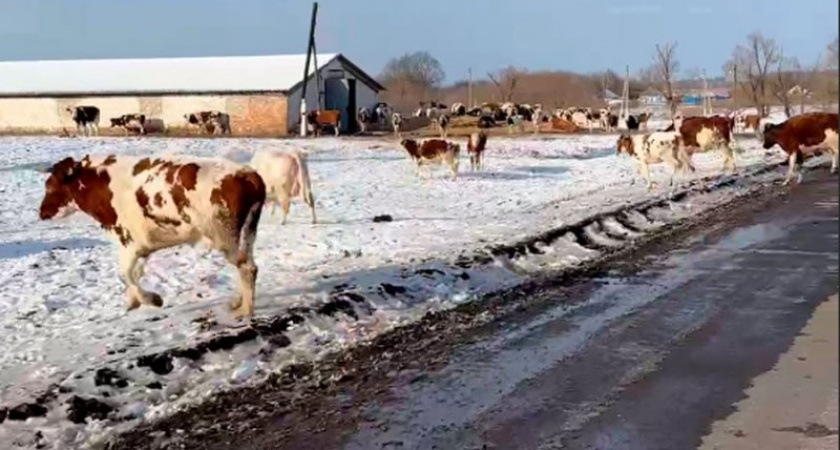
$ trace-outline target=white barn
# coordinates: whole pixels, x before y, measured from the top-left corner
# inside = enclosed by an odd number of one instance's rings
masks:
[[[53,133],[75,127],[65,108],[84,105],[97,106],[101,110],[100,125],[106,131],[109,118],[131,113],[140,113],[159,120],[170,133],[187,132],[184,114],[202,110],[217,110],[230,114],[233,135],[256,136],[285,135],[295,130],[300,118],[300,104],[306,55],[302,55],[79,60],[24,61],[0,62],[0,133]],[[307,89],[307,110],[318,109],[318,93],[322,94],[320,108],[339,109],[342,113],[342,132],[354,131],[356,124],[353,118],[358,107],[375,105],[383,86],[341,54],[317,54],[310,66],[310,76]],[[315,89],[315,60],[321,83]]]

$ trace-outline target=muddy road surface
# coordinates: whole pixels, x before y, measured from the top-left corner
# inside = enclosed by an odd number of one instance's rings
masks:
[[[754,204],[737,206],[611,263],[608,269],[573,280],[551,280],[462,311],[427,320],[327,364],[332,369],[316,372],[301,369],[295,384],[241,392],[164,423],[134,431],[111,448],[374,449],[696,449],[715,423],[731,415],[755,379],[772,369],[810,319],[815,309],[838,291],[838,180],[820,170],[809,176],[805,184],[756,198]],[[506,313],[493,316],[494,309],[507,304]],[[476,322],[484,314],[494,319]]]

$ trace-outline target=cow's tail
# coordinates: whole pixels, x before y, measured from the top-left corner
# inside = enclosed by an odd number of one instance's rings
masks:
[[[248,211],[239,233],[237,260],[238,265],[245,264],[250,258],[251,252],[256,235],[256,231],[264,202],[255,202]]]

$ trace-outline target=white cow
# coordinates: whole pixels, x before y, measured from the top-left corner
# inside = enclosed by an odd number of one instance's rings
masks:
[[[624,134],[619,137],[617,144],[617,154],[626,153],[637,160],[639,173],[643,176],[647,183],[648,191],[654,186],[650,176],[649,165],[664,162],[668,163],[673,169],[669,184],[673,186],[674,176],[677,172],[696,171],[686,150],[679,132],[655,132],[647,135],[642,134],[632,135]]]
[[[314,225],[317,220],[305,153],[297,151],[284,153],[263,150],[255,152],[250,164],[260,175],[263,179],[266,187],[266,204],[271,203],[271,214],[274,215],[276,204],[280,203],[283,215],[281,224],[285,224],[290,207],[291,199],[299,196],[311,209],[312,221]]]

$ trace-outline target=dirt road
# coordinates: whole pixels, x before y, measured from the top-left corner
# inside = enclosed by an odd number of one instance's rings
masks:
[[[144,442],[151,447],[297,449],[678,449],[709,448],[768,448],[750,445],[765,431],[803,437],[809,433],[827,437],[837,434],[836,407],[826,400],[837,395],[837,317],[811,320],[834,335],[833,347],[822,342],[800,342],[778,363],[786,378],[764,380],[822,304],[838,290],[838,210],[837,179],[819,172],[789,194],[774,199],[766,209],[723,216],[674,241],[632,256],[598,278],[544,286],[522,294],[521,310],[459,334],[457,321],[433,323],[422,331],[379,344],[345,365],[355,365],[354,370],[334,373],[331,380],[310,381],[305,391],[277,390],[232,397],[194,416],[178,418],[163,430],[140,430],[115,449]],[[785,386],[813,399],[800,401],[790,414],[775,416],[766,411],[785,411]],[[791,354],[809,361],[807,368],[791,366]]]

